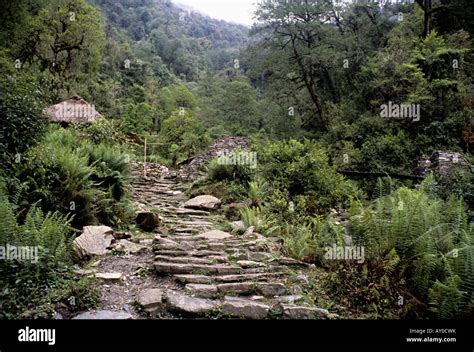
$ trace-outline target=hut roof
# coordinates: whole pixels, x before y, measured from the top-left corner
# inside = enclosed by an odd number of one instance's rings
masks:
[[[94,122],[102,118],[103,116],[95,110],[95,107],[87,102],[79,96],[75,96],[71,98],[55,105],[53,105],[44,109],[43,112],[50,117],[50,120],[54,122],[71,123],[89,123]]]

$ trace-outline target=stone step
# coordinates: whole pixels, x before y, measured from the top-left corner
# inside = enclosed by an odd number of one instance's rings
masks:
[[[163,249],[165,250],[154,250],[155,255],[177,256],[201,257],[222,256],[226,256],[226,253],[221,251],[209,251],[205,250],[199,251],[200,250],[191,251],[173,250],[169,250]]]
[[[201,272],[208,274],[228,275],[232,274],[236,274],[242,272],[242,268],[238,266],[218,264],[214,265],[194,264],[173,263],[167,262],[155,262],[154,267],[156,272],[164,274],[195,274]]]
[[[230,283],[235,282],[254,281],[252,282],[261,281],[265,281],[279,277],[286,274],[282,272],[276,272],[272,273],[252,274],[219,275],[213,276],[204,275],[188,274],[180,274],[172,276],[178,281],[185,284],[189,283],[202,284],[209,284],[214,282],[219,283]]]
[[[158,262],[180,263],[181,264],[202,264],[209,265],[213,264],[213,261],[207,259],[191,257],[174,257],[158,255],[154,257],[154,260]]]
[[[225,297],[224,303],[223,303],[221,308],[223,314],[235,317],[250,319],[262,319],[266,318],[269,312],[271,307],[266,304],[247,299],[240,298],[234,297]]]
[[[190,297],[185,295],[178,294],[172,293],[166,293],[166,305],[169,311],[180,313],[187,315],[204,315],[211,312],[211,311],[219,306],[218,302],[207,299]]]

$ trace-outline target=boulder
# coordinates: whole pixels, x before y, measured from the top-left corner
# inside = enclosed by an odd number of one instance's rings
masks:
[[[136,223],[139,228],[145,231],[150,232],[157,228],[160,224],[160,218],[158,214],[151,212],[139,212],[136,216]]]
[[[201,210],[212,210],[216,209],[220,206],[221,202],[219,199],[210,195],[202,195],[189,200],[184,205],[185,208]]]
[[[105,255],[109,252],[109,248],[113,240],[114,240],[113,231],[110,227],[102,226],[87,226],[83,228],[83,233],[73,241],[73,247],[76,254],[80,259],[87,258],[93,256],[101,256]]]

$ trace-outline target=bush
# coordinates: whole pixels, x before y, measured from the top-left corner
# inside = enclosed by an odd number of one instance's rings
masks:
[[[440,317],[456,317],[471,316],[473,309],[472,289],[474,281],[473,261],[474,251],[474,232],[472,224],[468,224],[467,215],[462,200],[453,198],[445,202],[433,195],[433,177],[428,177],[417,190],[402,187],[390,194],[375,200],[372,205],[366,208],[360,205],[355,205],[352,210],[353,215],[350,220],[350,231],[356,243],[365,247],[367,263],[353,271],[352,281],[349,277],[339,277],[338,284],[347,283],[347,288],[357,281],[364,286],[368,282],[360,282],[356,277],[368,272],[372,275],[373,282],[385,282],[384,287],[391,286],[406,285],[411,295],[401,294],[407,301],[432,303],[432,310]],[[371,303],[377,304],[387,299],[380,290]],[[384,264],[390,257],[399,259],[391,270]],[[352,292],[355,300],[363,298]],[[426,308],[421,307],[421,312],[426,314]],[[365,294],[362,289],[358,294]],[[395,305],[395,301],[390,302]]]
[[[347,181],[328,164],[328,158],[323,148],[317,144],[307,140],[301,142],[294,140],[271,143],[259,153],[260,164],[262,165],[263,176],[270,182],[274,191],[273,196],[281,197],[285,196],[286,208],[290,202],[300,198],[300,202],[304,204],[306,214],[327,214],[331,208],[341,204],[347,204],[351,198],[361,196],[360,192],[351,181]],[[282,209],[274,209],[280,211]]]
[[[218,159],[213,159],[206,167],[206,176],[207,180],[211,182],[228,181],[237,181],[243,183],[248,183],[251,178],[251,170],[247,166],[237,165],[232,165],[225,163]]]
[[[82,139],[72,130],[57,129],[49,132],[39,145],[27,151],[25,163],[20,166],[20,179],[27,181],[27,193],[25,199],[31,204],[41,201],[41,208],[54,211],[58,210],[64,214],[71,213],[75,214],[73,225],[78,228],[88,224],[94,224],[98,222],[113,225],[118,221],[112,214],[115,206],[123,207],[120,203],[126,200],[128,175],[129,171],[129,156],[116,147],[104,145],[94,145],[87,140]]]
[[[13,206],[9,201],[5,193],[0,190],[0,246],[5,249],[9,246],[24,247],[36,247],[36,253],[37,257],[32,260],[21,260],[17,259],[0,260],[0,276],[2,280],[2,286],[0,290],[0,318],[14,318],[20,315],[22,311],[35,304],[52,288],[61,280],[70,263],[70,254],[72,234],[71,221],[71,216],[66,216],[57,212],[53,213],[49,212],[45,214],[40,208],[34,206],[27,212],[24,223],[19,223],[14,215]]]

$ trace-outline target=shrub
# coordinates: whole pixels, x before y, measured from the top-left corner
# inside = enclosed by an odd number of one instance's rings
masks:
[[[255,232],[262,233],[266,235],[271,235],[275,230],[276,219],[266,212],[263,208],[257,207],[246,207],[240,211],[241,219],[246,227],[254,227]]]
[[[323,148],[317,144],[307,140],[301,142],[294,140],[275,142],[269,145],[260,152],[260,164],[263,164],[262,169],[263,175],[272,185],[274,192],[278,192],[279,196],[286,195],[286,204],[298,197],[304,198],[307,214],[324,214],[329,212],[330,208],[342,203],[347,203],[351,197],[360,197],[360,193],[352,182],[347,181],[328,164],[328,158]]]
[[[474,278],[472,263],[474,237],[472,224],[468,224],[462,199],[451,198],[447,203],[434,196],[430,190],[433,186],[433,177],[428,177],[417,190],[402,187],[388,195],[375,200],[370,207],[355,206],[350,222],[350,230],[355,242],[366,247],[367,263],[353,273],[360,276],[361,272],[379,273],[372,280],[390,281],[392,286],[402,282],[413,295],[412,299],[428,303],[430,300],[434,304],[433,309],[439,316],[453,316],[460,317],[471,314],[473,305],[472,289]],[[391,254],[399,258],[394,270],[388,271],[382,269],[383,258],[387,258]],[[385,299],[381,293],[375,301],[379,302]],[[341,279],[351,285],[352,281],[346,277]]]
[[[26,181],[28,186],[26,197],[30,204],[40,201],[43,209],[52,210],[57,210],[65,214],[70,212],[76,215],[73,224],[77,229],[87,224],[93,224],[99,221],[105,224],[113,225],[115,220],[111,219],[109,212],[114,210],[114,205],[126,199],[129,156],[116,147],[104,145],[93,145],[89,141],[79,138],[76,132],[70,130],[58,129],[50,131],[38,145],[28,151],[25,158],[26,162],[20,166],[20,178]]]
[[[240,182],[245,183],[249,182],[251,178],[251,171],[248,167],[240,165],[232,165],[224,163],[218,159],[213,159],[206,167],[206,177],[208,181],[216,182],[223,181],[236,181]]]

